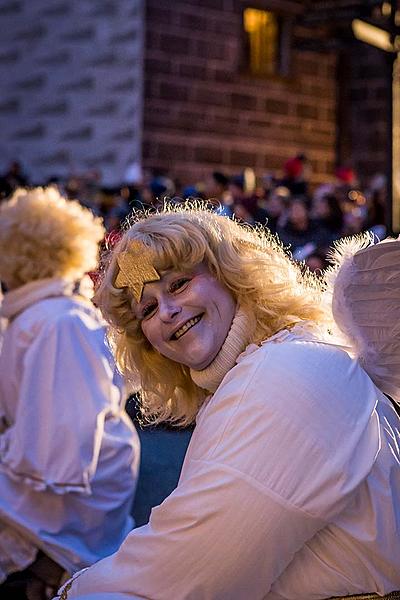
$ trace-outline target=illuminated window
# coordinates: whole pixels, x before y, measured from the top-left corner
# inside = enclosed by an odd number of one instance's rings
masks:
[[[280,63],[280,59],[279,55],[280,49],[280,31],[278,19],[275,14],[269,11],[261,10],[253,8],[246,8],[243,13],[243,23],[247,41],[247,58],[250,71],[255,74],[266,75],[273,75],[279,73]]]

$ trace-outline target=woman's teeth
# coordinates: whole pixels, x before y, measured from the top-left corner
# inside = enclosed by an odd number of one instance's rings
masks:
[[[175,333],[173,336],[173,339],[179,339],[185,332],[196,324],[201,320],[201,316],[196,317],[191,319],[187,322],[177,331]]]

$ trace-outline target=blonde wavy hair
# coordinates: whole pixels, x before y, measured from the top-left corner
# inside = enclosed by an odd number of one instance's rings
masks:
[[[93,215],[90,210],[83,207],[76,201],[68,200],[62,197],[55,187],[39,188],[31,189],[17,189],[9,200],[3,202],[0,206],[0,278],[10,290],[34,280],[55,277],[61,277],[72,280],[78,280],[87,272],[96,268],[98,263],[98,245],[105,233],[101,220]]]
[[[153,348],[142,332],[140,322],[134,317],[135,300],[129,288],[116,288],[113,284],[118,271],[117,258],[133,240],[139,240],[154,253],[153,265],[159,271],[168,269],[189,270],[199,263],[205,263],[212,274],[229,289],[239,305],[255,319],[254,343],[258,343],[284,328],[302,320],[310,320],[319,323],[329,320],[321,298],[322,287],[317,277],[294,263],[274,236],[263,228],[252,228],[210,211],[202,203],[167,205],[155,214],[135,215],[128,224],[128,228],[105,261],[103,275],[94,299],[110,325],[108,338],[120,369],[130,383],[140,390],[141,413],[145,421],[154,423],[166,421],[181,425],[187,425],[193,422],[206,393],[194,384],[190,376],[189,368],[164,357]]]

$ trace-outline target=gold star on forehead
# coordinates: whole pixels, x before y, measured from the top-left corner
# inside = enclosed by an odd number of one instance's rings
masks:
[[[118,288],[129,287],[132,291],[133,295],[138,303],[140,302],[145,284],[155,281],[160,280],[160,277],[152,263],[153,255],[152,251],[139,241],[132,241],[126,251],[122,252],[117,259],[119,270],[115,279],[114,285]]]

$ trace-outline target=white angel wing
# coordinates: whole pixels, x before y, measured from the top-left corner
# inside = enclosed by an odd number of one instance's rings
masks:
[[[377,386],[396,401],[400,403],[400,239],[390,239],[374,244],[372,236],[368,235],[345,239],[338,243],[331,257],[334,266],[327,275],[328,290],[332,293],[332,311],[335,322],[351,346],[363,367]]]

